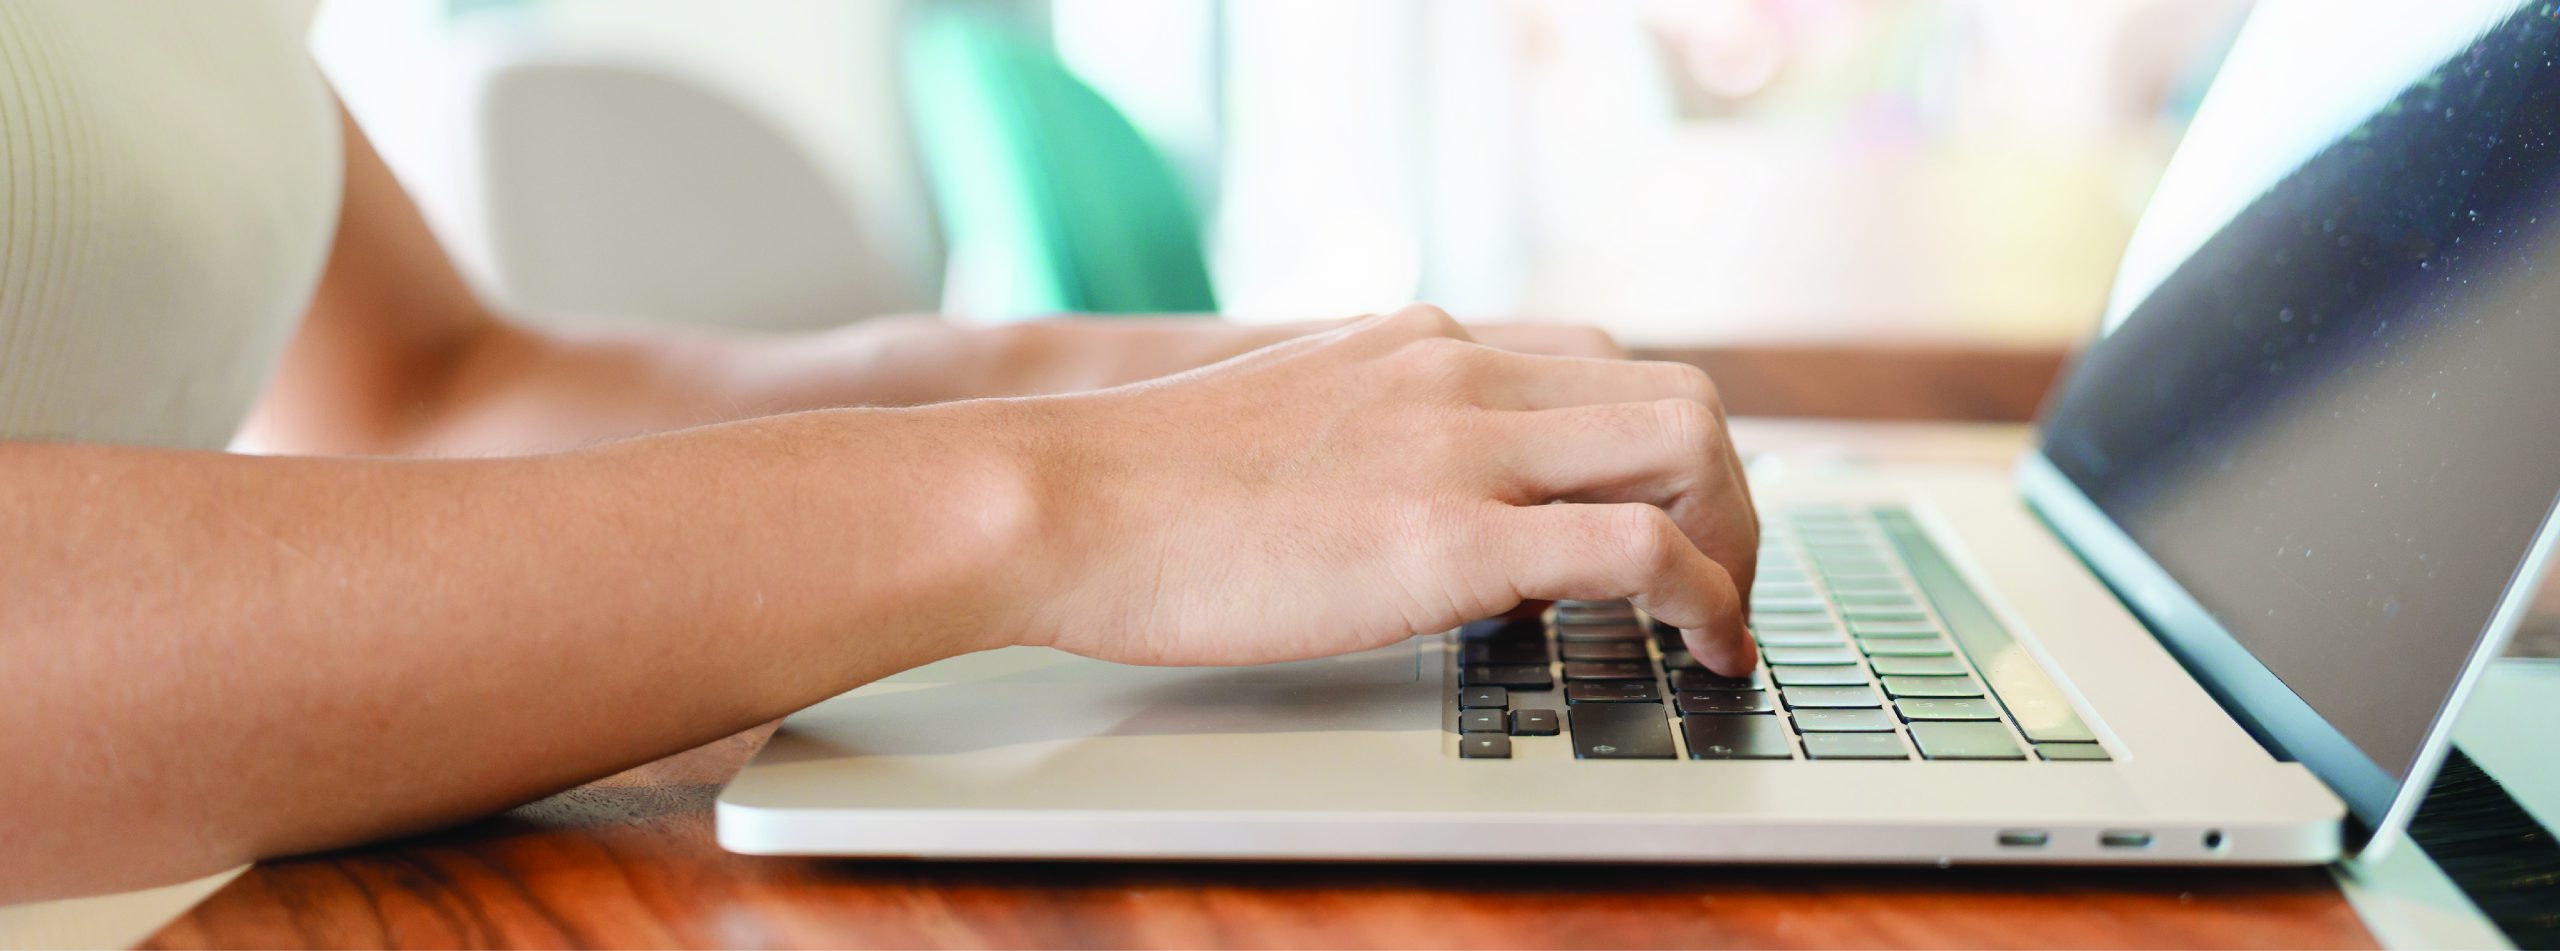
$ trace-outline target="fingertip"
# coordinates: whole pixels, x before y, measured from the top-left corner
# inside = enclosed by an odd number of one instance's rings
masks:
[[[1683,629],[1681,633],[1684,644],[1700,662],[1719,675],[1730,677],[1741,677],[1750,674],[1757,665],[1757,651],[1753,647],[1754,640],[1747,629],[1742,631],[1738,639],[1718,638],[1703,630]]]

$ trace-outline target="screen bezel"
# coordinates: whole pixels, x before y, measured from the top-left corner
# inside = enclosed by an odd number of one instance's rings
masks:
[[[2374,852],[2397,838],[2422,800],[2449,747],[2453,720],[2487,665],[2500,654],[2523,618],[2560,538],[2560,498],[2543,514],[2532,541],[2448,695],[2438,706],[2405,781],[2396,780],[2281,681],[2037,448],[2020,460],[2016,476],[2025,501],[2155,635],[2220,704],[2278,756],[2301,762],[2345,802],[2351,815],[2348,846]]]

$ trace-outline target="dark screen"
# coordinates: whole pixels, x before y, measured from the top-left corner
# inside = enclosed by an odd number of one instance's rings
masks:
[[[2553,67],[2560,22],[2538,1],[2506,17],[2243,206],[2091,349],[2048,412],[2045,455],[2271,672],[2396,779],[2405,779],[2435,712],[2447,698],[2560,491],[2560,70]]]

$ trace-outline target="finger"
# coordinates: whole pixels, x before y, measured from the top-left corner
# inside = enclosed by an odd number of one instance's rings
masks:
[[[1597,505],[1560,504],[1512,508],[1502,516],[1508,523],[1497,534],[1495,561],[1510,580],[1515,598],[1544,600],[1628,598],[1656,619],[1679,628],[1689,649],[1705,665],[1726,677],[1746,675],[1756,663],[1756,651],[1745,624],[1742,600],[1728,572],[1698,549],[1661,509],[1641,504]]]
[[[1476,340],[1489,346],[1517,353],[1622,360],[1628,357],[1627,350],[1605,331],[1586,325],[1515,323],[1471,324],[1466,325]]]
[[[1494,460],[1510,483],[1513,502],[1647,503],[1663,509],[1701,551],[1724,567],[1746,597],[1756,573],[1758,523],[1722,419],[1698,403],[1675,399],[1490,415],[1500,455]]]
[[[1412,304],[1389,312],[1369,316],[1316,336],[1342,338],[1349,342],[1363,343],[1375,352],[1386,352],[1421,340],[1441,338],[1470,342],[1474,340],[1467,329],[1444,310],[1428,304]]]
[[[1722,416],[1722,400],[1711,379],[1700,368],[1680,362],[1636,361],[1513,353],[1482,346],[1468,350],[1467,376],[1475,390],[1476,402],[1491,409],[1532,410],[1684,398],[1702,404]]]

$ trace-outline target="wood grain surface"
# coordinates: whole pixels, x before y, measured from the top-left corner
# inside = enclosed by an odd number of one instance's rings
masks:
[[[1681,947],[2371,947],[2371,938],[2320,870],[2259,871],[1532,866],[856,862],[730,856],[713,843],[710,806],[719,788],[764,740],[769,727],[692,750],[441,835],[259,865],[154,938],[151,947]],[[1735,413],[1896,418],[2019,419],[2031,413],[2063,359],[2059,352],[1759,348],[1662,352],[1715,371]]]
[[[1151,947],[1985,947],[2371,947],[2369,937],[2323,873],[2315,870],[2198,872],[2011,869],[1665,868],[1582,866],[1273,865],[870,862],[740,857],[718,850],[709,809],[720,785],[765,737],[760,729],[448,833],[360,850],[263,864],[158,935],[150,947]]]
[[[1739,347],[1650,349],[1637,352],[1637,357],[1691,362],[1708,370],[1733,415],[1893,420],[2012,421],[2031,420],[2068,357],[2055,348],[2012,348],[1880,343],[1865,345],[1763,345]]]

